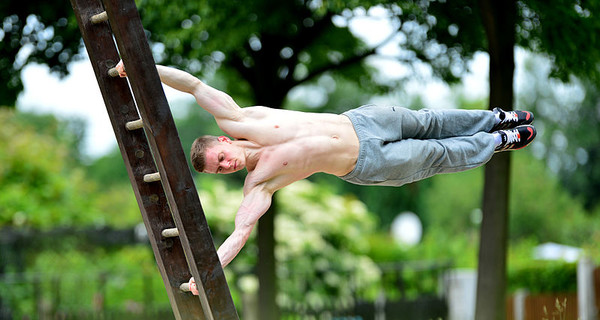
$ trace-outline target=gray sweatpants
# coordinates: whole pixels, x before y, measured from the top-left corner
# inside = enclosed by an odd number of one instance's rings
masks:
[[[488,133],[494,125],[494,113],[486,110],[429,110],[425,109],[416,111],[400,107],[381,107],[368,105],[342,113],[352,121],[360,144],[356,167],[349,174],[339,177],[354,184],[399,186],[429,177],[439,173],[449,173],[463,171],[483,165],[490,160],[494,153],[494,139],[492,134]]]

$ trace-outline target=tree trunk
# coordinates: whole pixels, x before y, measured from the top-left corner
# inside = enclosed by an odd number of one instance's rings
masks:
[[[280,315],[279,307],[276,302],[276,298],[278,290],[277,283],[275,252],[276,241],[274,236],[275,230],[274,222],[278,212],[276,194],[272,196],[272,203],[267,213],[262,216],[258,223],[258,253],[257,274],[259,283],[258,298],[259,319],[264,320],[278,320]],[[268,88],[280,88],[277,86],[278,78],[261,78],[252,84],[258,105],[262,105],[274,108],[280,108],[286,93],[276,89],[270,90]]]
[[[259,319],[264,320],[275,320],[279,319],[279,310],[276,303],[277,285],[275,258],[274,252],[275,248],[274,230],[274,222],[277,209],[274,195],[271,207],[266,214],[261,217],[258,224],[258,243],[259,253],[257,271],[259,283],[258,301]]]
[[[483,199],[483,218],[481,230],[479,257],[476,308],[475,319],[481,320],[496,319],[505,319],[506,271],[506,260],[508,229],[508,204],[510,165],[510,154],[506,152],[496,155],[486,166]],[[490,60],[490,109],[497,105],[507,109],[512,109],[513,93],[514,57],[516,10],[516,1],[507,1],[481,0],[479,2],[488,43],[488,49]]]

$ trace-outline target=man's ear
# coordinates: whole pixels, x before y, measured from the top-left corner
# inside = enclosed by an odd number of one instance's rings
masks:
[[[232,142],[231,139],[225,136],[219,136],[218,139],[219,142],[225,142],[230,143]]]

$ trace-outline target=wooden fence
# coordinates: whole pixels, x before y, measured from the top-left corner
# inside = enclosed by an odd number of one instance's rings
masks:
[[[524,307],[525,313],[521,319],[524,320],[540,320],[544,319],[553,320],[551,319],[560,320],[578,320],[578,311],[577,292],[571,293],[541,294],[528,295],[524,299]],[[507,300],[507,320],[519,320],[515,317],[514,306],[514,297],[512,297]]]
[[[515,296],[508,297],[506,305],[506,310],[507,320],[540,320],[544,319],[553,320],[579,320],[577,292],[570,293],[538,294],[527,295],[524,299],[524,309],[525,313],[521,318],[515,317]],[[596,309],[600,311],[600,266],[594,269],[594,284]]]

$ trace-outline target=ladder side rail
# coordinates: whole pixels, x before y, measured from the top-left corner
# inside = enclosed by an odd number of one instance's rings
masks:
[[[188,262],[192,274],[196,280],[207,319],[238,319],[226,279],[215,249],[213,241],[183,149],[158,74],[134,0],[103,0],[121,57],[127,68],[128,78],[147,131],[148,138],[162,181]]]
[[[108,70],[114,66],[119,58],[112,34],[108,23],[91,24],[90,17],[104,10],[99,0],[71,0],[91,63],[95,73],[117,140],[148,234],[163,281],[176,319],[203,319],[204,312],[197,298],[180,290],[179,285],[189,279],[190,275],[184,253],[179,238],[164,238],[160,235],[163,229],[173,228],[174,224],[165,194],[160,183],[147,183],[143,181],[144,174],[156,171],[149,146],[143,130],[128,131],[125,124],[139,117],[126,79],[108,77]]]

